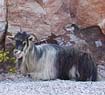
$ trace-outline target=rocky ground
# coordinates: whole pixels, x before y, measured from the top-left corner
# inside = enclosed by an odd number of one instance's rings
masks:
[[[5,79],[0,81],[0,95],[105,95],[105,81],[89,82],[80,82],[70,81],[60,80],[56,79],[58,80],[46,81],[33,81],[30,79],[26,77],[23,77],[19,75],[16,78],[16,75],[6,75],[8,78]]]

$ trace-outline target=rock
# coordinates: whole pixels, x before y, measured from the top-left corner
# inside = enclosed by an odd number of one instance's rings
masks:
[[[0,22],[5,21],[6,10],[5,1],[6,0],[0,0]]]
[[[105,1],[103,0],[78,0],[81,2],[78,3],[77,14],[78,24],[79,24],[83,27],[90,26],[88,25],[93,25],[98,23],[104,19],[105,19],[105,9],[104,11],[105,7]]]
[[[5,21],[1,21],[3,22],[0,22],[0,32],[4,32],[5,28],[5,23],[6,25]]]
[[[104,0],[93,0],[95,1],[87,0],[50,0],[29,0],[12,0],[8,2],[9,4],[9,26],[10,24],[8,31],[14,31],[12,32],[23,31],[32,32],[36,34],[39,39],[46,38],[46,36],[52,35],[51,34],[51,32],[55,33],[57,35],[61,34],[65,31],[62,31],[65,24],[70,23],[78,23],[81,27],[85,27],[91,25],[97,24],[105,18],[105,4]],[[103,28],[103,32],[104,34],[104,30]],[[17,27],[18,27],[20,28],[17,29]],[[15,29],[16,28],[16,31]]]
[[[6,9],[5,2],[4,1],[6,0],[0,0],[0,32],[3,32],[5,28],[5,21]]]
[[[70,17],[68,8],[66,3],[65,2],[69,1],[67,0],[64,1],[60,0],[30,0],[32,1],[28,0],[12,0],[10,1],[9,2],[9,20],[8,18],[9,23],[9,27],[8,31],[12,32],[10,31],[16,32],[20,29],[18,28],[17,30],[17,26],[21,28],[20,32],[21,31],[32,32],[36,34],[39,39],[45,38],[50,35],[51,35],[51,31],[52,32],[56,33],[56,35],[62,33],[63,26],[70,21],[69,19]],[[16,31],[15,29],[16,27]]]
[[[97,65],[98,78],[98,80],[102,80],[101,81],[105,80],[105,62],[102,64]]]

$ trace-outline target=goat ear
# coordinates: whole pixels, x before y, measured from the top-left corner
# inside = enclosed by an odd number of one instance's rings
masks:
[[[13,40],[14,40],[14,36],[7,36],[8,39]]]
[[[30,35],[28,38],[29,41],[35,41],[35,36],[34,35]]]

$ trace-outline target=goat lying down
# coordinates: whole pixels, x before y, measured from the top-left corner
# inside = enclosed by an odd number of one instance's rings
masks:
[[[52,44],[46,44],[36,45],[33,43],[34,37],[33,35],[27,36],[27,34],[23,33],[17,33],[14,38],[14,39],[16,42],[16,49],[14,50],[14,54],[18,60],[17,65],[18,70],[23,74],[29,75],[33,80],[49,80],[58,79],[56,78],[67,80],[67,79],[79,81],[96,81],[97,79],[97,69],[94,61],[91,55],[87,53],[82,52],[75,48],[67,47],[62,47],[58,45]]]

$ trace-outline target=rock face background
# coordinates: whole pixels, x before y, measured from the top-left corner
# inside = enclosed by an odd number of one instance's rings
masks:
[[[8,7],[9,12],[8,13],[8,18],[9,26],[8,31],[14,33],[18,31],[23,31],[32,32],[36,34],[39,39],[44,38],[47,36],[49,36],[51,32],[53,32],[57,35],[58,34],[64,33],[63,28],[67,23],[76,23],[80,25],[81,27],[85,27],[87,26],[96,24],[102,21],[105,17],[105,1],[103,0],[0,0],[0,31],[2,31],[4,26],[5,26],[5,19],[6,15],[5,11],[6,7]],[[8,6],[4,3],[7,1],[8,2]]]
[[[70,18],[69,9],[66,3],[67,2],[68,2],[67,0],[61,1],[63,0],[9,0],[9,8],[8,6],[9,10],[9,15],[8,19],[9,23],[9,27],[8,31],[12,32],[23,31],[32,32],[36,34],[39,39],[43,38],[44,37],[49,36],[51,32],[53,32],[57,34],[62,33],[62,29],[65,24],[70,22]]]
[[[8,32],[15,33],[21,31],[31,32],[35,34],[39,40],[47,37],[51,35],[51,33],[58,35],[65,33],[64,26],[69,23],[75,23],[79,25],[82,28],[92,25],[96,25],[102,21],[104,18],[105,20],[105,1],[103,0],[0,0],[0,31],[4,31],[5,26],[6,22],[6,16],[7,14],[8,26]],[[102,39],[104,42],[104,48],[105,46],[105,41],[104,37],[96,40]],[[8,8],[8,13],[6,13],[6,9]],[[105,32],[104,26],[102,29]],[[6,4],[7,1],[7,6]],[[89,37],[91,34],[90,32],[90,34]],[[100,52],[102,52],[101,50]]]
[[[105,17],[105,1],[103,0],[8,0],[8,7],[9,11],[8,15],[9,27],[8,31],[12,32],[23,31],[32,32],[36,34],[39,39],[40,39],[47,36],[52,32],[56,33],[56,35],[59,34],[63,33],[63,27],[68,23],[76,23],[80,25],[81,27],[85,27],[87,26],[96,24],[102,21]],[[4,0],[0,0],[2,1]]]
[[[78,0],[80,1],[78,5],[79,5],[77,10],[78,14],[77,15],[78,22],[81,26],[82,25],[86,26],[96,24],[98,23],[105,18],[105,9],[104,11],[105,7],[104,4],[105,4],[104,0]]]

